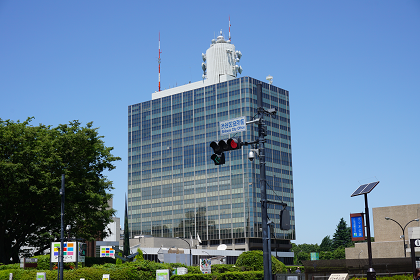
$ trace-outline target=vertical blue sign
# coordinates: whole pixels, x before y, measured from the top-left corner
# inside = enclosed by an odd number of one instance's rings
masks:
[[[352,236],[352,240],[355,241],[365,240],[364,229],[364,223],[362,213],[358,213],[360,214],[351,214],[351,222]]]

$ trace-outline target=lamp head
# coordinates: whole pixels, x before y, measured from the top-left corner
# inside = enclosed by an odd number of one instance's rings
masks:
[[[389,217],[385,217],[386,220],[390,220],[390,218]]]

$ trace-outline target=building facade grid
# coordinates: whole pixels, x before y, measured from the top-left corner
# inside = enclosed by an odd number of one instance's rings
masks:
[[[137,104],[128,107],[128,197],[129,223],[131,235],[151,235],[161,237],[179,237],[188,238],[199,235],[205,245],[231,244],[233,242],[239,244],[250,238],[261,239],[261,214],[258,160],[251,163],[248,159],[249,147],[244,147],[240,150],[225,152],[226,164],[216,167],[210,157],[213,152],[209,145],[211,141],[229,138],[220,135],[218,122],[246,115],[247,122],[257,115],[256,85],[261,82],[248,76],[183,92]],[[291,215],[291,230],[285,231],[280,230],[279,223],[280,205],[269,205],[268,216],[274,222],[273,235],[278,240],[295,240],[292,158],[291,152],[289,92],[263,82],[263,107],[277,109],[277,115],[266,119],[268,134],[265,147],[267,182],[267,198],[274,201],[285,202]],[[235,135],[248,142],[255,140],[258,135],[257,125],[247,125],[247,131]]]

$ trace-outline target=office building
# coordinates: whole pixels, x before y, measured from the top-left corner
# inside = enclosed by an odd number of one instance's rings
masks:
[[[262,249],[261,214],[258,159],[251,162],[248,158],[250,146],[245,146],[240,150],[225,152],[225,164],[216,166],[210,158],[213,153],[210,143],[216,140],[226,139],[234,135],[220,135],[219,122],[243,116],[249,121],[257,114],[257,101],[256,90],[257,84],[262,83],[263,91],[263,107],[277,109],[277,114],[271,117],[265,117],[267,132],[265,148],[267,183],[267,196],[269,200],[286,203],[291,217],[291,229],[286,231],[280,230],[279,223],[280,205],[270,205],[268,212],[269,219],[274,223],[272,234],[272,250],[286,263],[290,263],[290,240],[295,240],[293,184],[289,100],[289,92],[285,90],[250,77],[237,77],[242,68],[236,64],[242,55],[229,40],[225,40],[222,34],[217,39],[213,39],[210,47],[203,56],[203,80],[177,87],[153,93],[152,100],[128,106],[128,197],[129,227],[132,236],[141,235],[151,235],[157,237],[176,237],[200,239],[202,248],[211,249],[225,243],[228,249],[241,250]],[[258,138],[257,124],[249,124],[246,131],[235,135],[248,143]]]

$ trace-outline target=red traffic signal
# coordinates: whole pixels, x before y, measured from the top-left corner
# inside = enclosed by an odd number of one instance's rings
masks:
[[[214,153],[219,154],[222,152],[227,151],[239,149],[241,149],[242,145],[241,139],[239,138],[231,138],[227,140],[223,140],[217,141],[219,142],[214,141],[210,143],[210,147],[212,147],[214,151]]]
[[[240,138],[231,138],[227,140],[227,144],[229,148],[229,150],[232,150],[241,149],[242,145],[242,143],[240,139]]]

